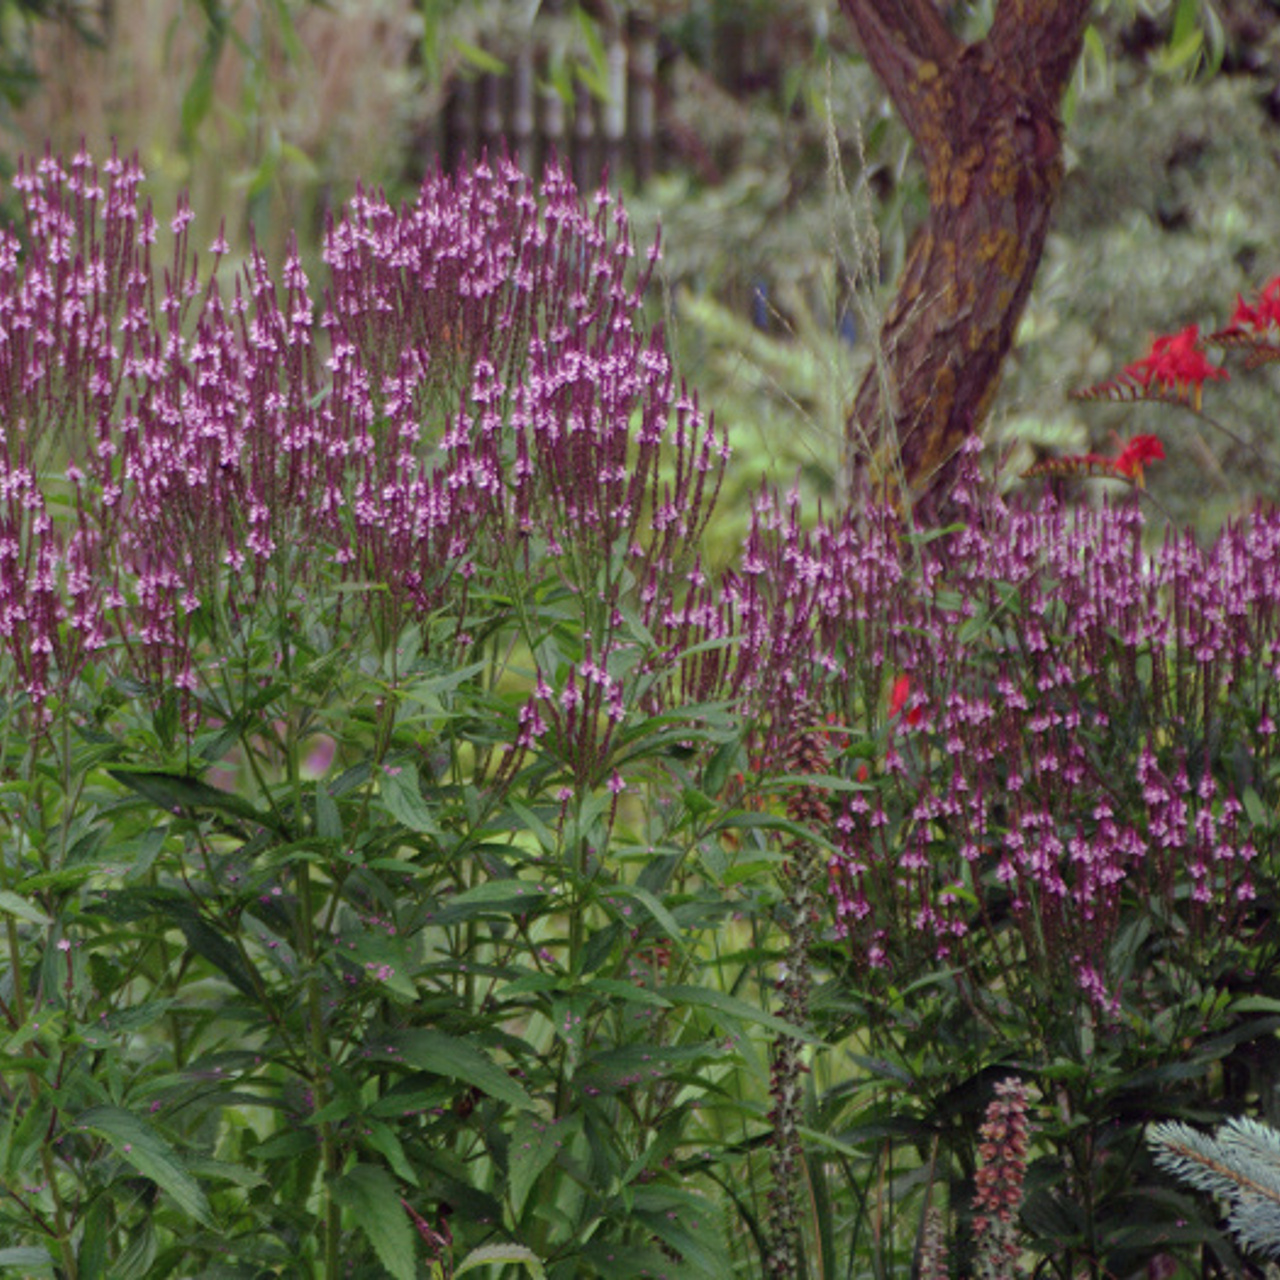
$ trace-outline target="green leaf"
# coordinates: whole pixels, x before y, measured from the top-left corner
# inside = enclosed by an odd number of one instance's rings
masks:
[[[702,791],[709,796],[718,796],[725,788],[732,768],[739,755],[740,745],[738,738],[734,738],[720,745],[716,750],[705,769],[702,782]]]
[[[45,1248],[20,1246],[0,1249],[0,1271],[15,1271],[25,1275],[32,1275],[36,1272],[52,1271],[53,1267],[52,1257]]]
[[[1233,1002],[1231,1008],[1231,1013],[1252,1013],[1273,1014],[1280,1013],[1280,999],[1259,995],[1247,996]]]
[[[480,47],[456,37],[453,42],[455,48],[470,67],[480,72],[501,76],[506,74],[507,68],[504,62]]]
[[[217,1159],[193,1159],[187,1162],[189,1170],[202,1178],[217,1179],[242,1187],[254,1187],[267,1185],[268,1179],[256,1172],[244,1166]]]
[[[694,1071],[709,1061],[721,1059],[725,1056],[722,1046],[708,1041],[701,1044],[666,1047],[659,1045],[631,1045],[594,1054],[583,1064],[580,1074],[594,1088],[609,1092],[634,1088],[637,1083],[646,1084],[671,1076],[693,1082],[700,1073]]]
[[[290,10],[291,6],[284,0],[271,0],[271,7],[277,24],[275,33],[283,44],[288,61],[296,64],[301,62],[305,56],[306,50],[298,35]]]
[[[106,1280],[110,1277],[108,1247],[112,1234],[110,1196],[99,1196],[94,1199],[83,1219],[83,1230],[77,1260],[77,1280]]]
[[[60,891],[78,885],[107,870],[116,871],[116,864],[81,864],[74,866],[64,867],[54,871],[40,873],[24,878],[17,887],[22,890],[33,891],[48,888]]]
[[[717,801],[695,788],[687,787],[681,793],[681,799],[688,812],[696,818],[718,809],[719,805]]]
[[[135,771],[117,768],[107,771],[112,778],[170,813],[207,810],[219,811],[261,826],[277,829],[273,818],[236,794],[223,791],[190,776],[143,770]]]
[[[541,1174],[576,1130],[579,1116],[568,1120],[550,1121],[528,1112],[522,1112],[515,1121],[509,1150],[510,1156],[509,1189],[514,1220],[519,1221],[530,1192]]]
[[[456,1278],[475,1268],[491,1264],[518,1263],[524,1265],[536,1280],[542,1280],[546,1273],[537,1255],[524,1246],[513,1244],[499,1244],[478,1247],[469,1252],[453,1273]]]
[[[400,1061],[414,1068],[473,1085],[490,1096],[519,1109],[534,1110],[534,1103],[524,1089],[502,1069],[497,1066],[475,1045],[437,1031],[420,1029],[383,1038],[392,1049],[392,1053],[380,1052],[375,1055],[386,1060]]]
[[[316,1135],[312,1129],[293,1129],[273,1136],[252,1149],[254,1160],[267,1161],[291,1158],[307,1152],[313,1151],[316,1145]]]
[[[432,917],[432,925],[442,927],[483,915],[525,915],[541,908],[547,891],[529,882],[512,878],[484,882],[451,898],[446,899],[440,911]]]
[[[358,1164],[329,1185],[334,1200],[349,1212],[364,1232],[383,1266],[397,1280],[417,1280],[413,1230],[403,1207],[395,1181],[385,1169],[375,1165]]]
[[[131,1113],[113,1106],[101,1106],[88,1109],[77,1117],[76,1125],[105,1137],[119,1156],[152,1181],[187,1214],[206,1226],[213,1226],[209,1205],[203,1192],[171,1146],[150,1125]]]
[[[357,936],[353,944],[353,949],[344,953],[364,968],[368,980],[380,983],[405,1000],[416,1001],[419,994],[411,976],[412,965],[403,940],[365,932]]]
[[[227,978],[242,994],[252,997],[257,995],[252,976],[239,952],[228,940],[182,904],[170,904],[170,914],[174,914],[191,950],[202,957],[224,974]]]
[[[671,1003],[649,989],[627,980],[595,978],[584,984],[584,990],[593,993],[599,993],[608,998],[660,1009],[671,1008]]]
[[[51,924],[51,919],[44,913],[13,892],[5,890],[0,890],[0,913],[11,915],[34,924],[45,926]]]
[[[645,1225],[664,1243],[678,1252],[682,1257],[681,1277],[700,1275],[717,1280],[733,1271],[724,1252],[724,1241],[711,1225],[715,1217],[714,1205],[706,1198],[694,1192],[656,1185],[636,1189],[634,1217]]]
[[[435,704],[442,694],[451,694],[485,670],[488,663],[477,662],[446,673],[416,681],[402,691],[401,696],[407,701],[429,704]]]
[[[559,846],[559,841],[553,830],[530,808],[525,806],[513,798],[508,798],[507,803],[512,812],[537,839],[542,849],[547,852],[554,852]]]
[[[1173,25],[1169,38],[1169,45],[1179,45],[1194,35],[1199,34],[1198,27],[1200,0],[1176,0]]]
[[[579,63],[576,69],[578,77],[588,88],[594,98],[601,101],[607,101],[609,96],[608,70],[607,55],[598,28],[598,24],[579,7],[576,12],[580,32],[586,47],[586,61]]]
[[[341,841],[343,832],[339,811],[326,785],[322,781],[317,781],[315,791],[315,810],[316,832],[321,839],[328,840]]]
[[[1256,790],[1251,787],[1246,787],[1240,797],[1247,816],[1251,824],[1256,827],[1265,827],[1270,825],[1270,818],[1264,805]]]
[[[1182,37],[1177,39],[1171,38],[1169,42],[1154,59],[1154,65],[1159,72],[1170,75],[1185,68],[1188,75],[1195,73],[1203,51],[1203,34],[1198,30],[1192,30]]]
[[[823,1041],[806,1031],[765,1012],[749,1002],[716,990],[689,986],[672,986],[658,989],[658,994],[678,1006],[682,1005],[705,1008],[733,1018],[738,1021],[755,1023],[772,1031],[814,1045],[823,1045]]]
[[[213,100],[214,81],[221,51],[221,42],[210,39],[207,43],[205,53],[190,80],[180,106],[180,123],[183,138],[189,143],[194,141],[194,135],[208,112]]]
[[[429,806],[420,793],[417,768],[411,762],[399,767],[382,768],[380,779],[380,798],[383,805],[395,819],[413,831],[439,837],[442,833]]]
[[[668,1274],[671,1267],[671,1259],[650,1246],[632,1245],[620,1250],[613,1240],[594,1240],[587,1244],[583,1252],[596,1273],[605,1280],[635,1280],[636,1276]]]
[[[788,774],[769,779],[770,787],[808,787],[830,792],[856,792],[868,790],[867,785],[854,780],[826,774],[815,774],[793,775]]]
[[[362,1120],[365,1141],[375,1150],[385,1158],[396,1176],[409,1185],[415,1187],[419,1185],[417,1174],[407,1160],[401,1143],[393,1128],[379,1120],[373,1119],[366,1115]]]
[[[608,892],[610,897],[631,897],[641,904],[663,931],[683,950],[680,927],[668,909],[648,890],[638,886],[617,885],[611,886]]]

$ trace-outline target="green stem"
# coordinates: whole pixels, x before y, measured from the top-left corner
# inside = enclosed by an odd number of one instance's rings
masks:
[[[67,1224],[65,1205],[60,1192],[52,1155],[50,1148],[47,1142],[42,1146],[41,1155],[43,1171],[54,1201],[54,1213],[62,1267],[68,1280],[78,1280],[78,1266],[76,1256],[70,1240],[70,1231]]]
[[[311,1081],[315,1110],[322,1110],[329,1101],[326,1068],[326,1050],[321,1001],[321,994],[315,946],[313,891],[309,865],[303,860],[297,871],[300,899],[300,920],[302,948],[307,964],[308,1075]],[[323,1235],[323,1280],[337,1280],[339,1272],[340,1210],[331,1193],[331,1183],[339,1174],[339,1157],[333,1124],[327,1120],[321,1123],[322,1166],[325,1179],[323,1195],[325,1207],[325,1223]]]
[[[41,1145],[40,1155],[42,1170],[54,1203],[54,1222],[62,1268],[68,1280],[77,1280],[78,1270],[76,1255],[71,1243],[66,1207],[62,1197],[51,1147],[47,1141]],[[13,989],[13,1011],[19,1027],[25,1025],[28,1011],[25,988],[26,984],[15,917],[6,916],[6,935]],[[43,1085],[35,1069],[28,1069],[26,1076],[31,1106],[36,1107]],[[22,773],[26,780],[34,778],[38,737],[33,736]],[[14,865],[17,870],[22,864],[23,831],[15,831],[17,847]],[[70,809],[64,806],[62,813],[62,843],[64,851],[70,820]],[[8,888],[9,881],[4,872],[4,860],[0,858],[0,888]],[[56,1120],[58,1110],[56,1092],[52,1122]],[[39,810],[40,800],[37,792],[34,806]],[[64,753],[63,782],[67,780]],[[46,857],[45,870],[50,870]],[[70,1014],[70,1000],[66,1003]],[[42,842],[47,850],[47,840]]]

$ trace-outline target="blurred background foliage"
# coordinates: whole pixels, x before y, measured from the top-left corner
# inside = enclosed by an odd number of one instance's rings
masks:
[[[630,31],[639,20],[656,33],[656,118],[660,163],[643,184],[619,174],[642,243],[662,224],[663,288],[652,304],[667,324],[681,371],[728,431],[737,456],[711,551],[727,558],[745,526],[752,493],[764,475],[831,506],[845,410],[870,359],[879,316],[926,203],[909,140],[857,52],[837,0],[480,0],[0,0],[0,168],[11,173],[20,154],[120,147],[140,152],[162,224],[182,190],[189,191],[201,242],[211,241],[221,222],[240,256],[253,235],[276,263],[294,232],[315,278],[324,219],[362,182],[407,197],[429,165],[450,95],[483,75],[506,71],[509,51],[537,35],[552,46],[551,92],[604,93],[602,32]],[[1131,0],[1101,4],[1067,107],[1068,172],[1055,229],[987,430],[991,460],[1011,481],[1038,456],[1110,448],[1110,434],[1159,433],[1171,458],[1148,482],[1168,516],[1206,531],[1277,485],[1274,375],[1267,368],[1212,388],[1206,409],[1227,431],[1174,406],[1076,405],[1067,395],[1145,353],[1150,336],[1196,322],[1213,329],[1227,321],[1238,290],[1250,295],[1280,270],[1280,0]],[[995,0],[950,5],[947,18],[967,38],[983,33]]]

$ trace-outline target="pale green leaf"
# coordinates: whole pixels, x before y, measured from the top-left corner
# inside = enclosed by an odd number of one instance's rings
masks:
[[[13,892],[5,890],[0,890],[0,913],[11,915],[17,918],[39,925],[46,926],[51,923],[50,919],[47,915]]]
[[[468,1253],[453,1273],[456,1278],[476,1268],[493,1264],[517,1263],[523,1265],[535,1280],[542,1280],[546,1273],[538,1256],[526,1247],[514,1244],[499,1244],[479,1247]]]
[[[18,1273],[24,1276],[33,1276],[47,1271],[53,1273],[53,1260],[47,1250],[41,1247],[25,1246],[18,1246],[0,1249],[0,1272]]]
[[[504,62],[484,49],[460,38],[454,37],[453,44],[455,48],[469,66],[480,72],[496,75],[505,75],[507,68]]]

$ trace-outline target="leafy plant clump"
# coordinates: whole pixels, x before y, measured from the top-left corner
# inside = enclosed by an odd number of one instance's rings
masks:
[[[1149,551],[1140,508],[1006,503],[964,459],[956,525],[922,534],[883,508],[807,523],[794,498],[761,489],[737,563],[719,578],[700,565],[727,448],[676,380],[661,336],[638,319],[655,248],[638,265],[623,211],[606,192],[587,203],[554,171],[537,190],[505,160],[427,184],[402,210],[363,190],[328,231],[322,292],[291,255],[277,280],[259,252],[227,283],[220,236],[202,276],[181,207],[163,268],[135,162],[82,156],[20,169],[25,226],[0,240],[0,1070],[6,1105],[0,1124],[0,1265],[74,1277],[251,1274],[450,1276],[486,1268],[557,1277],[792,1275],[913,1266],[1123,1274],[1176,1248],[1234,1259],[1231,1242],[1195,1209],[1157,1196],[1142,1134],[1151,1115],[1231,1102],[1277,1026],[1275,708],[1280,671],[1280,520],[1259,510],[1205,547],[1178,535]],[[1124,461],[1136,473],[1157,455],[1143,444]]]
[[[699,998],[697,937],[718,927],[739,891],[724,883],[679,891],[702,817],[678,805],[618,829],[676,743],[704,741],[722,713],[671,708],[675,640],[695,615],[696,542],[719,476],[723,446],[674,382],[661,340],[635,325],[641,293],[623,212],[604,196],[589,211],[558,173],[536,194],[507,162],[425,184],[417,204],[399,211],[362,192],[326,238],[331,285],[317,298],[294,257],[277,285],[258,253],[232,283],[201,277],[180,208],[166,267],[153,264],[156,220],[139,202],[137,163],[77,156],[67,168],[50,157],[19,172],[27,225],[0,246],[3,473],[0,628],[4,643],[3,797],[5,1236],[24,1242],[20,1265],[78,1275],[161,1275],[223,1265],[336,1276],[350,1262],[416,1276],[415,1254],[448,1271],[471,1256],[568,1271],[662,1265],[664,1249],[713,1262],[717,1210],[685,1175],[685,1137],[725,1069],[724,1030]]]

